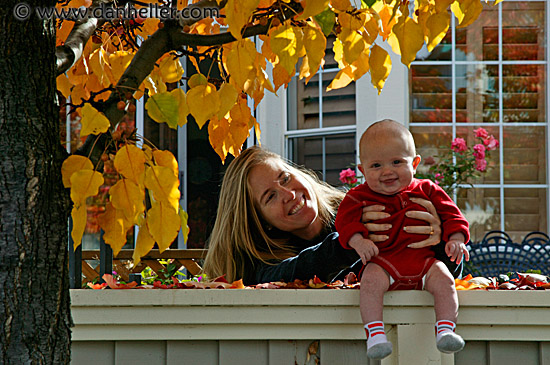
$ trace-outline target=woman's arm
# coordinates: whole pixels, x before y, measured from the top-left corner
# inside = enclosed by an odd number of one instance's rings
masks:
[[[245,283],[249,285],[260,283],[279,281],[291,282],[297,279],[306,280],[311,279],[315,276],[326,282],[330,280],[340,271],[350,266],[360,259],[355,250],[346,250],[338,243],[338,233],[330,233],[322,242],[303,250],[297,255],[275,264],[267,264],[260,261],[255,263],[255,270],[254,277],[249,279],[255,283]]]

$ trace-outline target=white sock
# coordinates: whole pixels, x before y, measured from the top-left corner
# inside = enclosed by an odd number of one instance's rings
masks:
[[[460,351],[465,347],[465,343],[461,336],[454,332],[456,325],[453,321],[443,320],[436,323],[436,345],[438,350],[445,353],[451,354]]]
[[[367,349],[369,349],[373,346],[380,343],[388,342],[385,332],[383,322],[379,321],[375,321],[367,324],[364,327],[367,334]]]
[[[364,326],[367,333],[367,356],[372,359],[380,360],[386,357],[392,353],[392,344],[388,341],[384,330],[384,326],[383,322],[379,321],[375,321],[369,323]]]

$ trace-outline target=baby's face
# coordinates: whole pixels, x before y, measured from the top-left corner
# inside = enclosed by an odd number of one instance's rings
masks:
[[[361,147],[362,152],[360,169],[365,177],[365,181],[372,190],[383,195],[393,195],[403,190],[408,187],[412,180],[417,167],[420,160],[420,156],[415,156],[413,149],[404,137],[398,135],[382,137],[364,141],[365,145]]]

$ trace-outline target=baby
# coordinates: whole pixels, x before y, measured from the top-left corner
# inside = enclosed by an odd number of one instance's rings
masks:
[[[414,140],[409,130],[396,121],[386,119],[371,125],[362,136],[360,142],[360,163],[358,167],[365,178],[365,182],[349,191],[339,207],[335,222],[342,247],[355,249],[364,264],[361,279],[360,310],[367,336],[367,357],[374,359],[381,359],[391,354],[392,346],[385,334],[383,321],[383,296],[387,290],[424,289],[433,294],[436,319],[436,344],[439,351],[452,354],[463,349],[464,340],[454,332],[458,313],[458,300],[453,277],[446,265],[434,258],[434,252],[430,247],[420,248],[410,247],[419,240],[419,235],[405,231],[404,227],[418,225],[418,221],[407,216],[408,211],[427,210],[414,200],[420,198],[432,201],[442,222],[442,239],[446,242],[445,251],[452,261],[460,263],[464,254],[469,261],[469,255],[465,245],[469,238],[468,223],[456,205],[440,187],[431,181],[415,179],[414,175],[421,159],[416,153]],[[374,204],[383,205],[389,217],[375,222],[387,226],[387,231],[376,233],[388,236],[385,241],[375,243],[368,238],[369,231],[361,221],[362,207]],[[433,234],[433,227],[427,225],[426,234]]]

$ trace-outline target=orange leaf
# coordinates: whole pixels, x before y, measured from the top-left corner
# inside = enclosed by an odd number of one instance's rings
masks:
[[[108,286],[112,289],[129,289],[133,288],[137,286],[137,282],[134,281],[127,284],[123,284],[117,283],[117,282],[113,277],[112,275],[108,274],[103,274],[102,278]]]

